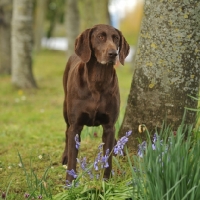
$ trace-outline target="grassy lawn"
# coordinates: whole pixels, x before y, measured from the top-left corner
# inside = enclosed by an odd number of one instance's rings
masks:
[[[0,194],[6,191],[9,185],[8,199],[13,199],[17,200],[23,199],[24,192],[28,192],[28,190],[24,168],[25,167],[28,175],[33,175],[30,170],[34,171],[34,175],[40,180],[44,174],[46,169],[49,168],[48,173],[48,183],[54,195],[60,191],[65,183],[65,169],[61,164],[61,157],[64,146],[64,139],[65,125],[62,114],[63,93],[62,82],[62,77],[66,62],[66,56],[64,52],[48,51],[43,51],[34,56],[34,73],[39,89],[25,91],[14,88],[11,84],[9,76],[1,76],[0,79],[0,181]],[[94,158],[95,149],[101,141],[101,128],[96,129],[85,127],[82,136],[81,152],[89,157]],[[132,78],[132,72],[127,64],[125,67],[121,66],[117,68],[121,94],[121,111],[119,121],[116,126],[119,127],[121,122]],[[18,153],[21,157],[23,162],[23,167],[20,161]],[[92,136],[95,131],[99,137]]]

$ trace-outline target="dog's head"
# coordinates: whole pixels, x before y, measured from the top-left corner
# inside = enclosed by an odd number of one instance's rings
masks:
[[[119,55],[119,60],[122,65],[124,65],[124,61],[127,56],[129,52],[129,46],[121,32],[111,26],[107,25],[99,24],[90,29],[87,29],[82,33],[78,36],[75,42],[75,53],[81,58],[83,62],[87,63],[90,60],[91,56],[95,56],[98,62],[102,64],[106,64],[110,63],[115,64],[117,55]]]

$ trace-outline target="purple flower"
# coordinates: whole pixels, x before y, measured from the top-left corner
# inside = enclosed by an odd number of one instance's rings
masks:
[[[109,148],[108,150],[107,148],[105,156],[102,156],[102,152],[100,151],[97,156],[94,162],[94,168],[96,171],[99,170],[99,164],[101,164],[101,168],[105,168],[109,167],[108,161],[110,150],[109,152]]]
[[[112,176],[116,175],[115,174],[115,171],[113,170],[111,170]]]
[[[40,195],[39,194],[38,199],[42,199],[42,195]]]
[[[67,188],[71,188],[72,186],[71,182],[67,180],[66,181],[66,186]]]
[[[154,144],[152,144],[152,149],[155,150],[156,150],[156,145]]]
[[[132,131],[128,131],[127,133],[126,131],[126,137],[129,137],[132,133]]]
[[[122,155],[123,157],[123,149],[125,145],[128,141],[128,137],[131,135],[132,131],[130,131],[126,132],[126,135],[124,136],[119,140],[118,141],[116,145],[115,145],[113,150],[116,155]]]
[[[87,166],[86,162],[86,158],[85,156],[82,160],[77,158],[77,162],[79,163],[82,170],[86,170],[86,166]]]
[[[1,196],[3,200],[4,199],[6,198],[6,193],[4,192],[3,191]]]
[[[94,168],[97,172],[98,168],[98,160],[95,160],[94,164]]]
[[[101,158],[102,151],[101,153],[100,151],[97,155],[97,156],[94,162],[94,168],[97,172],[98,168],[98,163],[100,162]]]
[[[101,168],[108,168],[109,167],[108,160],[109,156],[109,152],[110,152],[108,148],[106,151],[106,152],[105,156],[102,156],[101,161],[101,165],[102,163]]]
[[[29,198],[30,194],[26,193],[24,195],[25,198]]]
[[[153,137],[152,143],[153,142],[155,144],[157,140],[157,137],[156,132]]]
[[[80,146],[79,137],[79,135],[77,134],[75,135],[76,149],[78,150]]]
[[[77,174],[75,173],[74,169],[70,169],[72,170],[67,170],[67,173],[75,178],[77,178]]]
[[[142,144],[137,145],[139,146],[138,151],[138,155],[141,159],[143,156],[143,154],[146,149],[146,141],[143,141]]]
[[[98,147],[98,148],[100,151],[105,143],[101,143]]]
[[[87,172],[91,179],[95,178],[94,177],[91,171],[89,169]]]

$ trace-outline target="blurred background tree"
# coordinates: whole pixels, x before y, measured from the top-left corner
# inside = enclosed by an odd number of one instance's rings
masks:
[[[48,38],[58,36],[60,36],[60,33],[56,32],[56,28],[61,26],[59,26],[60,24],[62,27],[62,36],[64,36],[65,32],[65,24],[64,26],[66,11],[66,6],[65,6],[68,0],[47,0],[47,5],[46,3],[47,8],[46,17],[45,36]]]
[[[35,3],[34,8],[35,6],[34,19],[34,47],[35,51],[39,51],[41,48],[41,44],[42,38],[44,35],[45,18],[46,14],[47,6],[47,0],[35,0],[34,3]]]
[[[78,4],[78,0],[67,0],[67,7],[66,20],[67,36],[68,44],[68,48],[67,50],[68,56],[73,54],[74,50],[74,46],[75,40],[79,33],[80,15],[79,16]]]
[[[111,19],[110,5],[113,4],[118,5],[121,0],[103,0],[99,2],[88,0],[38,0],[32,1],[33,5],[24,15],[24,16],[28,14],[33,17],[29,24],[30,31],[28,34],[32,35],[30,41],[34,42],[34,49],[37,53],[41,49],[41,45],[44,38],[65,37],[65,39],[67,34],[68,48],[68,55],[72,54],[74,47],[74,42],[79,33],[85,29],[91,27],[96,24],[103,23],[110,24],[121,30],[131,45],[136,45],[139,27],[142,11],[142,0],[135,0],[139,2],[132,11],[126,12],[126,15],[119,19],[118,12],[111,16],[119,20],[117,27]],[[13,0],[0,0],[0,72],[8,74],[12,72],[12,82],[16,83],[16,77],[23,73],[28,73],[15,67],[17,62],[11,60],[11,20],[13,4],[12,4]],[[16,47],[13,46],[21,33],[16,28],[16,20],[14,16],[13,21],[13,33],[14,33],[12,42],[13,56],[16,60]],[[29,80],[36,86],[31,67],[29,70]],[[30,66],[32,62],[33,61],[29,61]],[[11,62],[13,66],[11,71]],[[32,52],[29,48],[29,53]],[[123,4],[126,4],[125,0]],[[73,7],[76,7],[74,11]]]
[[[110,24],[110,17],[108,9],[109,4],[109,0],[102,0],[97,3],[96,1],[90,0],[79,0],[79,5],[80,19],[80,30],[82,31],[95,25],[96,24],[101,24],[99,23],[106,24]]]
[[[0,0],[0,74],[10,74],[11,72],[11,39],[10,41],[11,35],[11,28],[12,10],[12,0]]]
[[[13,7],[12,30],[12,84],[20,88],[35,88],[36,84],[35,80],[33,76],[32,67],[32,60],[33,38],[33,17],[32,13],[33,9],[33,1],[31,0],[13,0]]]

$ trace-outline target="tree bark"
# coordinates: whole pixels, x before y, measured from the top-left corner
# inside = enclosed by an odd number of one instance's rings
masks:
[[[44,25],[46,9],[47,0],[37,0],[36,3],[35,17],[34,28],[34,47],[35,51],[40,51],[41,47],[41,41],[44,34],[43,35],[44,31]]]
[[[12,0],[0,0],[0,74],[11,74],[11,27],[12,9]]]
[[[13,8],[12,31],[12,83],[16,86],[22,88],[34,88],[36,87],[36,83],[32,72],[32,59],[33,37],[33,19],[32,14],[33,4],[32,0],[13,0]]]
[[[96,24],[110,24],[110,18],[109,14],[108,7],[109,0],[103,0],[96,2],[98,1],[90,0],[79,1],[80,18],[80,25],[81,31],[82,31],[95,25]]]
[[[74,53],[74,48],[75,40],[79,33],[79,20],[80,22],[79,15],[78,4],[78,0],[67,0],[67,14],[66,16],[67,30],[68,48],[67,53],[68,57]]]
[[[155,0],[146,0],[144,7],[144,17],[143,17],[137,53],[135,60],[135,71],[132,82],[124,118],[122,125],[119,132],[120,137],[128,130],[132,130],[133,132],[129,142],[130,146],[136,149],[138,144],[138,139],[146,135],[138,133],[138,126],[144,123],[150,132],[154,131],[156,127],[161,128],[164,120],[167,124],[172,126],[175,131],[181,123],[184,112],[184,107],[192,108],[196,108],[198,102],[189,97],[188,94],[197,98],[200,79],[200,6],[200,2],[196,0],[192,1],[182,0],[165,1]],[[194,124],[196,119],[196,113],[188,110],[185,119],[185,124]]]

